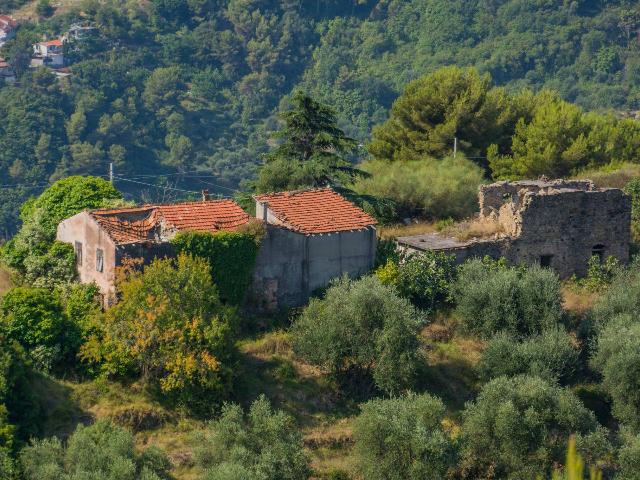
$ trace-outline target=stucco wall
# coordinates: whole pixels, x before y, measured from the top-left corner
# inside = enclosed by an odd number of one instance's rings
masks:
[[[113,282],[115,274],[116,256],[115,244],[98,226],[87,212],[82,212],[65,220],[58,225],[57,240],[69,243],[73,246],[77,240],[82,243],[82,264],[77,267],[79,277],[82,283],[95,282],[103,295],[108,296],[113,292]],[[96,255],[97,249],[102,249],[104,254],[103,271],[99,273],[96,269]]]
[[[376,248],[376,233],[373,227],[355,232],[342,232],[320,235],[304,235],[273,225],[267,225],[267,230],[258,255],[252,286],[249,293],[249,305],[253,308],[271,311],[286,307],[305,305],[313,291],[327,286],[330,281],[345,274],[355,277],[369,272],[373,266]]]

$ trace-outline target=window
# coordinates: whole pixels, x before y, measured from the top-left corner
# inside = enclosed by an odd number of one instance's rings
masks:
[[[97,249],[96,252],[96,271],[101,272],[103,272],[104,264],[104,254],[102,249]]]
[[[552,264],[553,255],[548,254],[546,255],[541,255],[540,260],[540,266],[543,267],[549,268],[553,265]]]
[[[83,250],[82,243],[77,241],[76,241],[74,245],[74,247],[76,258],[76,265],[78,266],[82,266],[83,262]]]
[[[590,255],[598,257],[599,262],[603,264],[605,257],[605,246],[600,244],[596,245],[592,248],[592,254]]]

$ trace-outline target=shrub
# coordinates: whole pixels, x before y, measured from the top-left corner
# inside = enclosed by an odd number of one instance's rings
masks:
[[[637,318],[627,314],[618,317],[610,321],[598,335],[596,348],[592,361],[593,366],[603,375],[603,386],[612,399],[612,412],[618,419],[630,427],[636,432],[640,432],[640,375],[638,375],[638,367],[640,363],[640,323]]]
[[[79,344],[79,339],[77,331],[67,320],[63,312],[57,294],[49,290],[37,288],[23,287],[17,287],[8,291],[0,302],[0,322],[9,338],[15,340],[25,348],[38,367],[49,370],[64,360],[71,361],[75,355]]]
[[[640,479],[640,435],[634,435],[628,432],[623,432],[622,437],[623,441],[618,453],[618,470],[615,479],[618,480],[636,480]]]
[[[456,313],[460,320],[463,328],[467,331],[487,338],[500,331],[506,331],[516,336],[525,336],[541,332],[547,329],[556,327],[562,316],[560,282],[558,278],[552,271],[535,266],[525,269],[513,267],[509,268],[493,263],[489,263],[479,260],[471,260],[461,267],[457,280],[453,287],[453,297],[457,302]]]
[[[640,178],[634,178],[627,183],[624,187],[624,192],[631,196],[632,201],[631,224],[632,237],[634,242],[637,243],[640,239]]]
[[[177,234],[172,243],[177,252],[193,255],[206,259],[209,263],[211,268],[211,275],[218,288],[221,299],[235,305],[240,304],[244,299],[246,291],[250,284],[259,247],[259,238],[252,234],[236,232],[221,231],[216,233],[200,232],[181,232]]]
[[[640,317],[640,264],[636,261],[626,269],[622,269],[618,272],[610,286],[596,302],[592,310],[591,318],[594,323],[597,330],[604,328],[609,321],[621,315],[627,314],[636,317]]]
[[[464,475],[468,478],[483,478],[487,477],[512,479],[535,478],[542,472],[548,477],[554,464],[563,460],[570,435],[576,434],[578,449],[589,463],[607,453],[610,448],[606,439],[594,416],[571,392],[538,377],[518,376],[513,378],[501,377],[493,380],[483,387],[475,402],[467,404],[463,414],[462,437],[462,464]]]
[[[400,294],[410,300],[413,304],[429,313],[433,313],[438,307],[448,302],[450,295],[450,289],[456,273],[455,257],[441,252],[431,251],[409,256],[399,264],[396,284]]]
[[[433,219],[446,218],[464,218],[473,214],[477,209],[477,194],[479,185],[483,182],[483,169],[461,156],[454,158],[447,158],[440,160],[429,158],[422,158],[418,160],[389,162],[382,160],[373,160],[365,163],[360,167],[371,175],[358,179],[353,187],[356,192],[390,200],[394,203],[399,218],[414,216]]]
[[[392,399],[376,399],[363,404],[354,425],[354,436],[356,453],[360,470],[364,478],[375,480],[405,480],[440,479],[447,478],[447,472],[454,465],[455,457],[454,445],[443,428],[445,408],[440,400],[427,394],[418,395],[410,393],[405,396]]]
[[[232,382],[233,342],[236,319],[232,310],[220,303],[216,288],[212,281],[208,263],[202,259],[181,255],[175,260],[155,260],[142,272],[133,268],[126,268],[120,272],[117,285],[121,300],[101,316],[96,324],[99,334],[81,347],[84,360],[99,362],[104,372],[113,375],[122,375],[128,372],[142,376],[143,381],[159,389],[164,398],[169,398],[182,405],[207,413],[229,394]]]
[[[487,380],[502,376],[515,376],[521,374],[536,375],[546,379],[565,382],[571,378],[578,366],[579,352],[573,344],[571,337],[561,329],[554,328],[520,342],[507,333],[498,333],[487,345],[482,354],[479,369],[482,377]]]
[[[291,417],[281,411],[273,411],[266,397],[262,396],[252,403],[249,413],[245,416],[240,406],[235,404],[226,404],[219,419],[210,423],[207,429],[196,437],[196,447],[194,452],[196,464],[205,470],[203,480],[306,480],[310,474],[310,463],[303,447],[302,437]]]
[[[160,480],[167,477],[169,462],[165,455],[152,447],[141,454],[136,454],[132,435],[125,430],[107,421],[100,421],[90,426],[79,425],[70,438],[66,446],[56,438],[35,441],[21,452],[20,458],[25,480],[51,480],[85,478],[98,478],[106,480]]]
[[[372,375],[377,387],[388,392],[396,392],[412,384],[417,361],[417,336],[419,325],[413,308],[408,301],[399,297],[394,288],[382,285],[375,277],[365,277],[359,280],[342,279],[330,285],[323,299],[312,299],[309,305],[292,325],[293,350],[307,361],[334,375],[352,373],[359,377]]]

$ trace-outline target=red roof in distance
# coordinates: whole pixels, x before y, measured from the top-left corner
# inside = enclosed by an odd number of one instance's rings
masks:
[[[39,42],[38,45],[50,47],[48,46],[57,46],[61,47],[63,44],[61,40],[57,39],[54,40],[42,42]]]
[[[269,209],[286,228],[305,234],[320,234],[344,231],[360,230],[376,224],[376,220],[330,188],[323,188],[311,190],[268,194],[254,196],[255,200],[262,203],[267,203]]]
[[[249,215],[242,210],[239,205],[232,200],[225,199],[157,205],[150,205],[128,208],[91,210],[89,213],[117,244],[151,241],[159,241],[161,223],[166,228],[180,230],[203,231],[216,232],[222,230],[235,230],[239,227],[249,222]]]

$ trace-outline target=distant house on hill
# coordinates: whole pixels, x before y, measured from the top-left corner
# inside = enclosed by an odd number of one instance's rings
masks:
[[[116,267],[120,267],[125,258],[138,258],[149,264],[153,259],[174,255],[169,241],[180,231],[188,230],[216,232],[222,230],[233,230],[247,223],[250,217],[233,200],[202,200],[204,201],[157,205],[150,205],[128,208],[90,210],[84,211],[61,222],[57,230],[57,240],[73,244],[76,254],[76,262],[80,280],[84,283],[96,282],[106,300],[113,292]]]
[[[257,259],[250,301],[260,310],[274,310],[289,306],[298,306],[306,303],[313,292],[327,286],[331,280],[345,275],[358,276],[369,272],[374,264],[376,249],[376,221],[362,210],[329,188],[278,193],[255,196],[257,218],[262,219],[267,226],[267,232]]]
[[[7,15],[0,15],[0,47],[4,45],[7,41],[15,37],[18,27],[18,23],[11,17]]]
[[[33,46],[34,56],[31,63],[32,66],[46,66],[55,68],[64,66],[63,41],[58,39],[37,43]]]
[[[248,305],[259,310],[272,310],[304,304],[314,290],[327,286],[332,279],[345,275],[356,276],[366,273],[373,267],[376,249],[375,220],[330,188],[255,196],[258,218],[264,221],[266,230],[255,266],[253,283],[248,294]],[[147,205],[131,208],[88,210],[62,221],[58,226],[57,239],[74,245],[79,276],[82,282],[96,282],[107,300],[114,291],[115,270],[126,257],[141,258],[146,264],[154,259],[174,255],[170,242],[177,232],[186,230],[207,231],[234,230],[248,223],[251,218],[232,200],[202,201],[167,205]]]
[[[4,58],[0,57],[0,81],[8,82],[12,82],[16,80],[15,73],[11,66]]]

